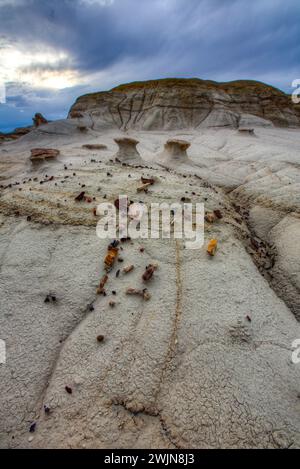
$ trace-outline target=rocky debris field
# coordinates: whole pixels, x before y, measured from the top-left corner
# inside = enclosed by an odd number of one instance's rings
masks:
[[[0,146],[0,186],[0,338],[7,343],[7,363],[0,366],[0,447],[59,448],[300,448],[300,366],[292,362],[293,342],[300,337],[299,201],[300,174],[299,157],[300,135],[298,130],[255,127],[253,132],[242,133],[232,129],[167,131],[122,133],[113,129],[84,127],[80,117],[42,126],[15,142]],[[96,207],[103,202],[113,203],[118,209],[117,198],[126,193],[130,202],[205,203],[205,243],[200,250],[187,249],[181,239],[99,239],[95,233],[99,217]],[[31,159],[32,150],[55,151],[55,157]]]

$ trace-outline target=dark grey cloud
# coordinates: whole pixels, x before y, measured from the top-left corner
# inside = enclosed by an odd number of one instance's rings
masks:
[[[116,0],[112,1],[98,0],[0,0],[0,42],[6,41],[22,49],[40,53],[49,49],[66,54],[55,63],[34,61],[22,68],[24,73],[50,71],[64,72],[70,70],[78,74],[78,81],[83,86],[59,91],[25,88],[18,94],[18,85],[14,83],[14,92],[9,93],[8,104],[18,110],[49,112],[54,117],[65,114],[78,93],[104,89],[126,81],[173,76],[189,77],[194,76],[222,81],[245,78],[265,81],[287,91],[291,91],[290,86],[293,79],[300,77],[299,61],[300,57],[300,0],[198,0]],[[0,110],[0,127],[4,118]]]

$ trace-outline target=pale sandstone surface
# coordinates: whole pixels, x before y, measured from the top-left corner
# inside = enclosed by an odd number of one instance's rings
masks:
[[[300,130],[254,125],[254,135],[242,135],[235,129],[196,129],[121,132],[117,127],[90,128],[86,116],[86,130],[82,130],[82,118],[52,123],[37,129],[14,143],[0,146],[1,183],[0,204],[0,269],[0,338],[7,342],[7,364],[0,366],[0,447],[214,448],[219,447],[300,447],[300,366],[292,363],[292,342],[300,337],[299,312],[300,167],[299,162]],[[109,241],[97,239],[94,209],[101,201],[114,202],[119,194],[128,194],[129,200],[149,202],[179,202],[184,197],[196,202],[204,202],[206,211],[221,210],[223,219],[205,226],[205,246],[197,250],[185,249],[182,240],[136,240],[122,244],[124,262],[115,264],[106,287],[107,297],[96,295],[96,289],[103,274],[103,262]],[[122,137],[136,139],[141,163],[134,167],[113,161],[119,148],[114,140]],[[127,287],[143,288],[141,277],[146,266],[155,262],[160,264],[148,286],[152,298],[148,301],[125,294]],[[183,162],[171,159],[162,168],[160,158],[169,139],[190,142]],[[61,152],[55,160],[33,165],[30,161],[30,150],[37,147],[56,148]],[[147,193],[137,193],[142,176],[157,180]],[[214,259],[208,256],[205,247],[212,237],[218,239],[219,247]],[[106,145],[108,149],[85,151],[83,144]],[[116,275],[117,270],[133,263],[133,273]],[[73,200],[82,190],[93,202]],[[56,302],[43,302],[48,294],[55,295]],[[104,343],[97,343],[98,334],[104,334]],[[37,425],[34,434],[28,431],[34,421]],[[49,415],[44,412],[44,404],[51,410]],[[72,394],[66,393],[65,386],[72,388]],[[116,304],[114,308],[108,306],[112,299]]]

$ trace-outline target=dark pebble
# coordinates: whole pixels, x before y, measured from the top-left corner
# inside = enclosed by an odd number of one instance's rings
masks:
[[[30,433],[34,433],[36,429],[36,422],[35,422],[31,424],[29,431]]]
[[[50,408],[46,405],[44,405],[44,410],[45,414],[49,415],[50,413]]]

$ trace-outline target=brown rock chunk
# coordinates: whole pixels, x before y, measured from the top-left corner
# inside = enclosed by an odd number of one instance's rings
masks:
[[[111,269],[113,266],[118,256],[119,249],[116,247],[114,247],[110,246],[108,250],[107,254],[104,261],[105,267],[107,269]]]
[[[216,239],[212,239],[212,241],[211,239],[208,245],[207,252],[210,256],[215,256],[216,251],[217,249],[217,245],[218,243]]]
[[[100,282],[99,287],[97,289],[97,294],[102,294],[104,292],[104,288],[108,280],[108,275],[104,275]]]
[[[133,295],[140,296],[146,301],[150,300],[151,296],[149,292],[146,288],[142,290],[133,288],[129,288],[126,290],[126,294],[129,295]]]
[[[153,178],[146,178],[142,176],[141,178],[141,182],[144,184],[154,185],[153,184],[155,183],[155,179]]]
[[[34,117],[33,118],[33,123],[35,127],[39,127],[40,126],[48,123],[47,119],[45,119],[41,113],[36,113]]]
[[[123,270],[123,273],[126,274],[127,274],[133,271],[134,269],[134,265],[128,265],[130,266],[126,266]]]
[[[142,277],[143,281],[146,282],[150,280],[153,276],[154,273],[157,269],[157,265],[150,264],[150,265],[146,267],[146,270]]]
[[[60,151],[55,149],[43,148],[34,148],[36,149],[31,149],[31,160],[45,159],[48,158],[56,158],[60,153]]]
[[[81,192],[76,198],[75,196],[75,200],[76,202],[80,202],[80,201],[84,200],[85,196],[85,192]]]

